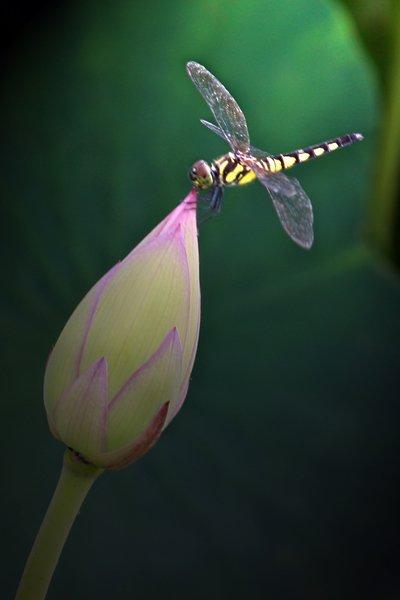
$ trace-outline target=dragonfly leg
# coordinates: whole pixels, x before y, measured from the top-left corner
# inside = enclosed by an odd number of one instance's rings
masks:
[[[223,201],[223,191],[221,186],[216,186],[213,192],[213,194],[210,203],[210,209],[214,214],[218,214],[221,210]]]
[[[198,205],[198,225],[202,225],[206,221],[208,221],[211,217],[216,216],[220,212],[222,207],[223,193],[223,188],[220,186],[215,186],[209,190],[205,196],[200,196],[201,204]],[[200,217],[199,210],[204,209],[207,212]]]

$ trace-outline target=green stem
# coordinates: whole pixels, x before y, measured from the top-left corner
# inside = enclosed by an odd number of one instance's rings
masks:
[[[375,242],[385,254],[393,256],[394,232],[397,211],[398,175],[398,169],[400,162],[400,3],[393,7],[392,22],[394,28],[393,32],[392,59],[387,81],[386,91],[385,114],[383,121],[383,126],[380,151],[377,155],[378,170],[376,174],[374,199],[370,216],[370,231]]]
[[[60,555],[73,523],[82,504],[93,483],[103,470],[84,463],[67,450],[64,456],[63,466],[58,484],[35,541],[24,570],[16,596],[16,600],[40,600],[45,597]]]

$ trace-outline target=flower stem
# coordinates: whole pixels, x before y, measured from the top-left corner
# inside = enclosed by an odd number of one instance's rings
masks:
[[[84,463],[67,449],[64,456],[63,466],[57,486],[29,556],[17,591],[16,600],[40,600],[45,597],[60,555],[73,523],[82,504],[87,494],[97,477],[102,473],[102,469]]]

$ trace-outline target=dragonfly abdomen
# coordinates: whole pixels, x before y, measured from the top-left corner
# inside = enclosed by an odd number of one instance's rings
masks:
[[[362,135],[358,133],[351,133],[331,139],[321,143],[287,153],[270,156],[259,157],[254,161],[267,172],[271,173],[275,173],[292,168],[296,165],[321,156],[343,147],[350,145],[355,142],[363,139]],[[252,182],[256,177],[254,171],[248,166],[233,152],[230,152],[225,155],[217,159],[213,163],[213,169],[220,184],[225,186],[240,185],[246,184]]]
[[[319,158],[321,156],[343,147],[345,147],[363,139],[362,135],[358,133],[349,133],[324,142],[291,152],[263,158],[263,162],[267,163],[270,172],[277,172],[291,168],[297,164],[305,162],[311,159]]]

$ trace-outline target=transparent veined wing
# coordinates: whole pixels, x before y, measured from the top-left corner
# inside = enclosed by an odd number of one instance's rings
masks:
[[[272,154],[264,150],[262,150],[253,146],[250,146],[250,155],[256,158],[262,158],[270,156],[272,156]]]
[[[250,147],[248,130],[245,117],[238,104],[222,84],[203,66],[195,62],[189,62],[187,65],[187,70],[190,77],[210,108],[215,118],[217,123],[221,129],[224,137],[228,142],[234,152],[239,151],[243,153],[247,153]]]
[[[313,233],[313,212],[311,202],[306,193],[296,179],[287,177],[284,173],[268,173],[251,158],[261,159],[272,155],[266,151],[250,146],[249,157],[242,157],[248,166],[253,169],[256,174],[258,179],[268,191],[281,223],[283,227],[290,237],[303,248],[309,249],[312,245],[314,236]],[[212,123],[205,120],[201,119],[202,124],[219,136],[225,138],[221,129]]]
[[[207,128],[220,137],[225,140],[227,140],[221,128],[210,122],[204,119],[200,119],[201,123]],[[262,158],[268,156],[273,156],[266,151],[250,146],[249,154],[257,158]]]
[[[282,173],[263,173],[258,169],[253,167],[258,179],[268,191],[283,228],[294,241],[303,248],[308,249],[312,246],[314,237],[313,230],[313,211],[311,201],[301,186],[297,179],[291,178]]]
[[[221,128],[212,123],[207,121],[203,119],[200,119],[201,123],[210,130],[220,137],[225,141],[227,141],[227,139]]]

